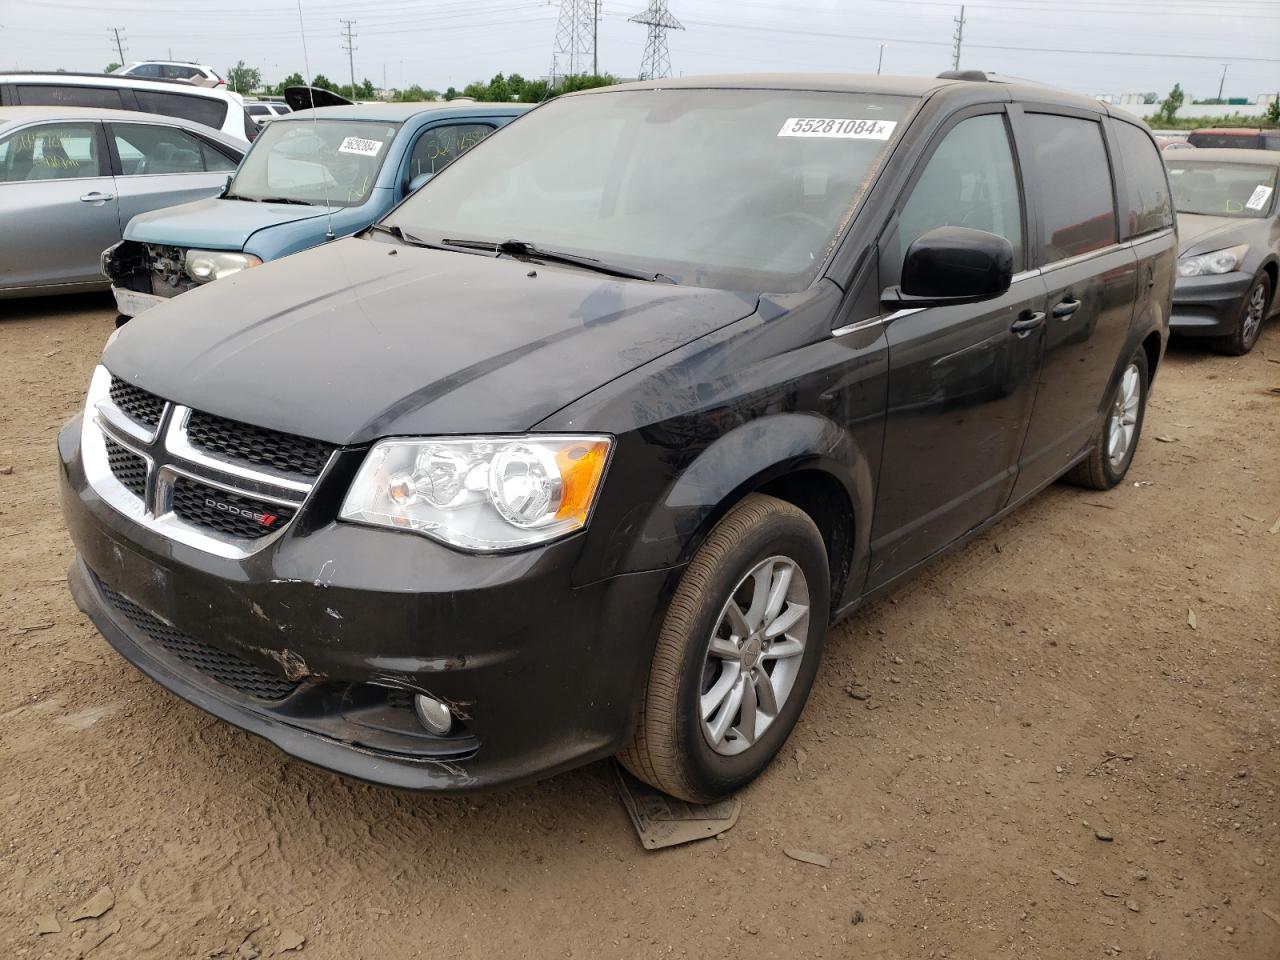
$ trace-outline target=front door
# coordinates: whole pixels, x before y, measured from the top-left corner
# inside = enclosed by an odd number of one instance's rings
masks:
[[[1021,458],[1020,474],[1012,496],[1015,501],[1062,474],[1092,439],[1132,321],[1137,277],[1137,258],[1130,246],[1118,244],[1115,192],[1101,125],[1098,119],[1029,112],[1025,115],[1027,142],[1021,152],[1040,188],[1035,191],[1039,209],[1038,255],[1048,293],[1045,355],[1033,413]]]
[[[0,142],[0,219],[12,226],[0,246],[0,288],[9,289],[105,281],[100,272],[99,258],[103,250],[121,238],[114,181],[110,175],[99,123],[90,120],[32,124],[11,133]]]
[[[1017,461],[1034,397],[1034,384],[1043,349],[1045,286],[1037,273],[1020,272],[1005,295],[984,303],[901,312],[886,320],[889,357],[888,407],[872,534],[869,588],[880,586],[946,546],[996,513],[1006,501],[1015,478]],[[943,225],[964,226],[1005,236],[1014,248],[1015,271],[1025,264],[1025,218],[1006,116],[1000,106],[963,118],[946,131],[908,192],[897,217],[881,239],[880,257],[886,285],[897,281],[906,250],[920,235]]]
[[[109,122],[106,127],[119,165],[118,183],[121,223],[125,225],[138,214],[216,195],[222,190],[228,177],[234,173],[238,161],[189,131],[161,122]]]

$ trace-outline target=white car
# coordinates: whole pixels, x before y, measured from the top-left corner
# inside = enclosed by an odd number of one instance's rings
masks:
[[[291,113],[290,107],[283,103],[268,101],[245,101],[245,110],[255,122],[261,126],[273,119]]]
[[[156,80],[143,77],[82,73],[0,73],[0,106],[71,106],[129,110],[191,120],[243,141],[252,141],[261,129],[245,111],[242,97],[223,88],[206,88],[183,82]]]
[[[130,63],[110,71],[112,75],[139,77],[172,81],[182,81],[205,87],[226,87],[226,82],[213,69],[205,65],[188,62],[151,60]]]

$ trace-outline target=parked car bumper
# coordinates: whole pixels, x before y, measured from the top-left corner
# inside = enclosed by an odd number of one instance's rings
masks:
[[[310,527],[303,536],[287,531],[261,552],[234,561],[167,539],[112,509],[87,482],[80,456],[81,423],[78,416],[59,435],[61,498],[76,554],[69,576],[74,599],[113,647],[146,675],[182,698],[314,765],[379,784],[424,791],[471,791],[539,778],[616,752],[628,737],[650,657],[669,571],[640,572],[575,587],[573,576],[581,539],[516,554],[481,556],[458,553],[417,535],[340,523]],[[456,722],[448,736],[433,736],[417,721],[410,698],[421,691],[451,706]]]
[[[1170,326],[1175,333],[1192,336],[1220,336],[1233,333],[1244,308],[1244,300],[1253,280],[1253,274],[1233,272],[1228,274],[1180,278],[1176,280]]]

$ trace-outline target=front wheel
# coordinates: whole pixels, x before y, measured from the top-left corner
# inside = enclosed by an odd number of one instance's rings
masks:
[[[1262,272],[1255,280],[1247,294],[1234,332],[1225,336],[1214,339],[1211,344],[1215,351],[1228,355],[1237,356],[1246,354],[1251,351],[1259,338],[1271,297],[1271,281],[1268,273]]]
[[[810,517],[794,505],[755,493],[733,509],[710,533],[682,576],[661,629],[635,735],[618,758],[634,775],[667,793],[693,802],[709,802],[740,789],[759,775],[782,747],[804,707],[820,661],[829,613],[829,564],[824,541]]]
[[[1111,489],[1122,481],[1132,461],[1140,438],[1149,386],[1149,372],[1145,351],[1140,347],[1124,369],[1114,389],[1101,431],[1094,439],[1089,455],[1067,474],[1067,480],[1080,486],[1098,490]]]

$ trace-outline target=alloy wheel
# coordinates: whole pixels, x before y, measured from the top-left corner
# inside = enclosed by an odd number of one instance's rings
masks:
[[[1243,319],[1241,339],[1246,346],[1251,345],[1257,336],[1262,324],[1266,307],[1267,291],[1264,284],[1260,282],[1254,286],[1250,294],[1246,307],[1245,315]]]
[[[750,749],[773,723],[790,696],[803,659],[809,622],[810,595],[806,578],[796,561],[784,556],[772,556],[760,562],[739,581],[723,608],[711,636],[703,668],[699,702],[701,726],[708,744],[720,755],[733,756]]]
[[[1136,364],[1131,363],[1122,376],[1108,422],[1107,457],[1112,468],[1118,470],[1124,463],[1133,443],[1141,398],[1141,375]]]

